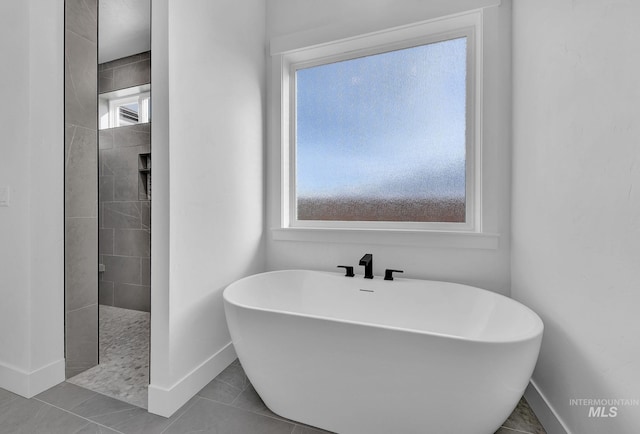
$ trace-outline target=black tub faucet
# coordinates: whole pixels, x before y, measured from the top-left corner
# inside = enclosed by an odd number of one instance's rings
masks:
[[[392,281],[394,280],[393,275],[394,272],[399,273],[403,273],[403,270],[387,269],[385,271],[385,275],[384,280],[388,280]]]
[[[364,278],[371,279],[373,279],[373,261],[372,254],[368,253],[367,253],[360,259],[359,264],[361,266],[365,266],[365,274]]]
[[[337,268],[344,268],[345,270],[345,276],[348,277],[354,277],[355,275],[353,269],[354,271],[354,267],[352,266],[350,266],[338,265]]]

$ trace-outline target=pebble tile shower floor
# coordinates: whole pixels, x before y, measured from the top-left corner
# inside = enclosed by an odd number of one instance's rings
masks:
[[[150,313],[140,311],[100,305],[99,310],[99,365],[81,373],[67,380],[69,382],[146,409],[147,405],[147,387],[149,383],[149,355]]]
[[[321,434],[327,432],[279,417],[266,407],[249,382],[239,362],[236,360],[171,417],[165,418],[151,414],[145,410],[122,401],[64,382],[30,399],[26,399],[0,388],[0,432],[4,434],[181,434],[190,433],[231,434]],[[495,434],[547,434],[523,398],[513,413]],[[389,434],[403,434],[400,426],[397,432]]]

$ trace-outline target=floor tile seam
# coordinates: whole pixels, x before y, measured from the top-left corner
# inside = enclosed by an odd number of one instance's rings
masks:
[[[48,406],[53,408],[53,406],[49,404],[41,403],[46,405],[41,405],[35,412],[28,422],[27,423],[29,424],[34,423],[37,427],[37,425],[40,420],[44,411],[45,413],[48,409]]]
[[[148,408],[143,407],[125,400],[119,397],[110,395],[100,392],[95,392],[98,394],[125,404],[131,406],[131,408],[115,411],[108,413],[93,416],[96,417],[101,416],[109,414],[113,414],[137,409],[141,409],[147,412],[148,412]]]
[[[90,425],[93,422],[86,421],[86,423],[77,429],[77,430],[69,434],[76,434]]]
[[[117,398],[111,396],[96,392],[99,395],[118,401],[127,405],[131,406],[131,408],[124,409],[110,412],[106,413],[97,414],[89,416],[81,416],[93,421],[91,418],[94,417],[94,418],[121,413],[137,409],[142,409],[146,411],[146,409],[139,407]],[[74,411],[70,410],[72,413]],[[73,413],[76,414],[78,413]]]
[[[91,303],[91,304],[81,307],[70,310],[65,312],[65,314],[68,314],[77,312],[77,311],[98,305],[98,303]]]
[[[33,399],[38,401],[44,404],[65,412],[84,420],[88,423],[82,427],[84,427],[90,424],[94,424],[113,431],[119,434],[126,434],[122,432],[110,427],[73,412],[71,411],[46,402],[34,397]]]
[[[70,161],[71,152],[73,147],[75,136],[77,130],[77,126],[72,124],[70,124],[73,128],[73,133],[71,138],[69,142],[69,150],[65,152],[67,152],[67,153],[65,161],[65,167],[64,165],[65,170],[67,169],[69,161]],[[75,86],[74,88],[74,93],[75,91]]]
[[[298,424],[297,421],[290,420],[278,415],[268,408],[265,403],[265,408],[273,414],[266,414],[258,411],[243,409],[245,408],[233,406],[236,408],[251,412],[258,415],[270,418],[274,420],[275,420],[287,423],[293,424],[294,426]]]
[[[91,7],[89,6],[85,0],[82,0],[82,2],[86,10],[89,11],[89,15],[91,15],[91,17],[96,23],[98,20],[98,18],[97,13],[93,13],[93,11]]]
[[[117,254],[107,253],[103,253],[103,255],[115,257],[132,258],[142,258],[146,259],[151,257],[150,256],[130,255]],[[135,228],[100,228],[103,229],[113,229],[125,231],[143,231],[147,232],[144,227],[143,229]],[[139,312],[150,313],[150,312],[140,310],[136,310]],[[101,304],[102,306],[117,307],[119,306],[112,306]],[[140,286],[150,286],[148,285],[143,285],[137,284]],[[136,309],[132,309],[130,310],[134,310]]]
[[[249,411],[240,407],[235,406],[231,403],[228,403],[221,401],[208,397],[197,394],[196,396],[199,398],[201,398],[218,404],[222,404],[233,408],[247,411]]]
[[[246,412],[265,417],[282,422],[293,425],[294,429],[297,424],[295,421],[291,421],[285,420],[279,416],[278,417],[274,417],[270,415],[251,410],[237,406],[236,406],[231,403],[226,403],[215,400],[211,398],[205,397],[198,395],[198,397],[207,400],[229,407]],[[233,402],[235,402],[236,398]]]
[[[527,434],[534,434],[533,432],[529,431],[524,431],[517,429],[509,427],[503,425],[501,428],[518,433]]]
[[[97,41],[93,41],[85,36],[82,35],[73,30],[70,30],[72,29],[67,27],[66,26],[65,31],[72,33],[78,37],[81,38],[90,43],[97,46]]]
[[[240,408],[235,405],[235,403],[240,397],[244,392],[244,390],[243,388],[240,392],[228,405],[238,408]],[[229,383],[224,383],[227,384]],[[232,387],[234,387],[233,385]]]
[[[213,379],[221,382],[235,389],[240,390],[240,392],[244,392],[246,390],[247,386],[240,388],[224,380],[220,379],[216,377],[216,378]]]
[[[80,386],[67,380],[66,379],[64,383],[72,385],[76,387],[79,387],[83,389],[83,390],[91,393],[91,395],[85,399],[81,401],[74,406],[74,408],[82,404],[96,396],[98,393],[92,390],[85,388],[87,387]],[[45,402],[53,406],[58,407],[54,404],[46,401],[40,398],[34,397],[34,399],[36,399],[42,402]]]
[[[105,370],[105,367],[111,367],[115,366],[118,367],[122,365],[128,366],[127,362],[131,361],[129,360],[123,361],[120,359],[114,359],[108,358],[110,359],[104,360],[98,365],[97,365],[93,368],[102,367],[102,370]]]
[[[236,404],[236,403],[240,398],[244,392],[248,387],[247,385],[247,388],[243,389],[240,394],[239,394],[233,399],[231,403],[227,404],[228,405],[233,407],[239,409],[243,410],[248,411],[255,414],[260,414],[258,412],[241,407],[237,405]]]
[[[338,434],[340,433],[336,433],[320,428],[309,425],[304,424],[301,422],[297,422],[299,423],[295,423],[295,426],[299,426],[301,429],[308,428],[315,432],[321,433],[334,434]]]
[[[198,400],[199,399],[195,399],[189,406],[185,407],[181,414],[177,417],[164,428],[159,434],[162,434],[173,425],[186,414],[189,409],[195,405]],[[196,395],[196,398],[202,398],[198,395]]]
[[[21,396],[17,395],[13,397],[7,401],[1,404],[0,403],[0,408],[4,407],[4,406],[9,404],[14,401],[20,397]]]
[[[69,413],[69,412],[48,403],[38,400],[42,404],[30,418],[26,423],[27,426],[34,426],[36,427],[40,425],[44,422],[43,418],[46,417],[47,413],[49,409],[54,408],[60,410],[64,412]],[[87,426],[92,422],[87,421],[83,418],[79,418],[87,423],[78,428],[75,432],[69,434],[74,434]],[[73,414],[72,414],[74,416],[78,416]]]

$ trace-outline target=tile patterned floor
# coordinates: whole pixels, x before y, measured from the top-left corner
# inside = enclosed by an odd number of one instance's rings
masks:
[[[147,387],[149,383],[149,338],[150,314],[146,312],[101,305],[99,305],[99,358],[100,364],[67,380],[72,383],[143,408],[147,408]]]
[[[29,400],[0,389],[0,432],[4,434],[174,434],[197,433],[226,434],[321,434],[326,432],[279,417],[268,410],[249,382],[239,362],[235,361],[170,418],[165,418],[151,414],[143,409],[67,382],[61,383]],[[546,434],[524,399],[496,434]]]

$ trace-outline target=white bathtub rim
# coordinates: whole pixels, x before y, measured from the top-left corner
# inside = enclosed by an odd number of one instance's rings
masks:
[[[522,343],[541,339],[544,331],[544,324],[541,319],[532,309],[512,298],[481,288],[469,285],[452,282],[435,281],[429,280],[429,282],[462,285],[506,299],[529,312],[539,326],[533,332],[525,333],[520,336],[509,338],[475,338],[431,331],[426,331],[402,327],[378,324],[370,322],[358,321],[305,313],[303,314],[286,310],[265,308],[238,302],[231,300],[228,294],[230,289],[237,283],[259,276],[292,272],[309,271],[333,275],[340,275],[341,273],[304,269],[288,269],[286,270],[277,270],[259,273],[244,277],[228,285],[223,292],[224,302],[237,307],[249,310],[286,315],[302,318],[308,318],[345,324],[377,328],[386,330],[402,332],[453,340],[485,344],[499,344]],[[396,280],[417,281],[424,279],[393,278]]]

